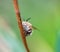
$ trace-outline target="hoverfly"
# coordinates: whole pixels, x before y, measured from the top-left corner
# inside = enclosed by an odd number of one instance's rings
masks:
[[[28,21],[32,18],[30,17],[28,18],[24,21],[22,23],[25,34],[25,36],[31,35],[33,30],[34,29],[38,29],[32,25],[32,24]]]

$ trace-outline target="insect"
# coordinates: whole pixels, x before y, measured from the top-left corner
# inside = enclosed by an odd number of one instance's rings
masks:
[[[32,34],[33,29],[37,29],[37,28],[33,26],[30,22],[28,22],[31,18],[29,16],[29,18],[22,22],[23,27],[25,34],[25,36],[28,36]]]

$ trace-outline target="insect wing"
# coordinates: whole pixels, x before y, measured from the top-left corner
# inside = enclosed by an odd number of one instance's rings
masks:
[[[31,27],[34,29],[40,31],[37,27],[33,26]]]

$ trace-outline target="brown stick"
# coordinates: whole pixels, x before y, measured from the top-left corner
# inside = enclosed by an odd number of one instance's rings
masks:
[[[22,40],[27,51],[28,52],[30,52],[27,45],[26,40],[25,34],[23,29],[22,22],[19,10],[18,4],[18,0],[13,0],[14,8],[16,13],[18,24],[21,34]]]

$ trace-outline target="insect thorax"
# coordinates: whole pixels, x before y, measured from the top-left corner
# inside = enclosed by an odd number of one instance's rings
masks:
[[[32,32],[32,24],[28,22],[24,21],[22,23],[25,33],[26,36],[30,35]]]

